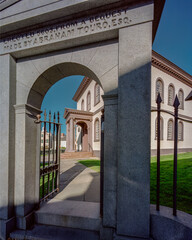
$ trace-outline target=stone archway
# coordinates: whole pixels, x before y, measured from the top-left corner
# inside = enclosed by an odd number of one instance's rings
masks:
[[[103,197],[104,201],[102,226],[100,226],[100,231],[106,239],[136,238],[140,239],[149,238],[150,214],[149,198],[150,194],[150,173],[149,169],[150,153],[150,100],[151,54],[152,38],[154,39],[164,2],[159,0],[151,1],[121,1],[117,0],[99,1],[85,1],[81,0],[76,3],[72,1],[54,1],[46,6],[41,5],[47,1],[34,1],[36,5],[32,8],[31,4],[25,4],[21,1],[6,8],[1,12],[4,18],[0,20],[2,24],[2,40],[0,44],[0,66],[2,75],[0,100],[1,136],[4,136],[0,142],[0,148],[4,150],[0,157],[0,162],[3,167],[0,171],[0,188],[2,192],[0,196],[0,223],[6,233],[14,218],[18,229],[26,229],[29,221],[38,202],[39,179],[38,142],[40,130],[34,123],[34,118],[40,111],[41,104],[48,89],[56,82],[66,76],[74,75],[83,75],[95,80],[101,85],[104,91],[105,124],[104,157],[104,176]]]
[[[15,106],[16,116],[16,142],[18,143],[21,141],[26,143],[16,150],[16,169],[19,170],[19,167],[22,163],[24,173],[18,174],[17,179],[18,184],[15,188],[16,193],[15,197],[16,201],[25,203],[21,206],[16,206],[16,209],[18,217],[18,227],[23,229],[26,222],[26,213],[29,214],[39,202],[39,155],[40,143],[38,139],[40,132],[40,127],[34,123],[34,117],[41,112],[40,110],[41,104],[45,95],[48,90],[54,83],[67,76],[74,75],[85,75],[92,78],[100,84],[104,83],[107,88],[107,86],[105,78],[108,76],[103,76],[100,81],[97,75],[93,72],[93,68],[97,72],[102,71],[101,67],[93,65],[92,70],[83,64],[71,62],[63,62],[53,65],[49,58],[46,54],[42,59],[42,56],[32,59],[24,59],[19,63],[18,63],[20,71],[18,73],[20,81],[17,83],[18,91],[22,91],[18,97],[17,102],[23,101],[25,104],[18,104]],[[84,126],[84,133],[88,130],[89,134],[84,134],[84,148],[92,150],[86,145],[91,141],[88,139],[92,137],[90,123],[92,119],[92,113],[85,113],[85,119],[87,128]],[[68,53],[64,53],[61,59],[61,54],[54,54],[54,62],[63,60]],[[18,187],[23,184],[25,187],[25,191],[23,195],[19,194]],[[69,119],[71,130],[74,126],[74,117]],[[114,43],[109,43],[109,45],[99,46],[104,50],[103,48],[110,47],[110,45],[115,46]],[[23,86],[20,82],[27,81],[28,87],[24,86],[25,89],[22,90]],[[113,78],[114,82],[108,88],[112,89],[112,85],[116,86],[117,79]],[[70,146],[70,151],[74,151],[74,141]],[[44,72],[42,70],[49,65],[49,66]],[[28,66],[33,66],[32,69],[26,67]],[[77,112],[82,116],[82,111]],[[30,172],[27,171],[30,165]],[[69,116],[74,114],[72,111]],[[73,130],[70,134],[74,135]],[[73,51],[73,56],[75,55],[75,51]],[[114,47],[114,51],[118,50]],[[87,49],[88,53],[91,49]],[[117,91],[116,87],[113,91]],[[110,70],[108,73],[115,70]],[[106,71],[105,66],[103,70]],[[31,204],[24,204],[29,202]],[[100,57],[96,60],[99,61]],[[34,68],[36,72],[33,72]],[[105,88],[102,86],[105,92]],[[30,185],[30,188],[26,187]],[[28,198],[28,196],[33,198]]]

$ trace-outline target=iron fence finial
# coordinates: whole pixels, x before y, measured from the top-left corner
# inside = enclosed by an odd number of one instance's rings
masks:
[[[44,119],[46,122],[46,117],[47,115],[46,110],[45,108],[44,115]]]
[[[60,123],[60,115],[59,110],[57,114],[58,118],[58,123]]]
[[[179,100],[177,96],[178,95],[176,95],[173,105],[175,108],[178,108],[180,104]]]
[[[49,120],[51,123],[51,111],[49,111]]]
[[[156,103],[159,104],[162,102],[162,99],[159,92],[158,93],[156,100]]]

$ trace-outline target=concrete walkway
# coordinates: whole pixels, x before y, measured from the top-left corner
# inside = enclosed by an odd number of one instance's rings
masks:
[[[101,222],[100,213],[100,174],[81,164],[75,159],[62,159],[60,167],[60,192],[53,198],[42,204],[39,210],[35,212],[35,221],[36,225],[30,230],[17,230],[10,234],[13,239],[23,239],[46,240],[50,239],[59,240],[65,239],[66,240],[99,240],[99,231]]]
[[[53,198],[46,202],[42,204],[39,210],[35,212],[35,220],[36,224],[46,225],[50,225],[58,227],[63,227],[81,229],[89,231],[99,231],[101,221],[100,216],[100,174],[91,169],[86,167],[78,162],[78,160],[68,160],[61,160],[60,173],[60,192]]]
[[[74,159],[63,159],[61,160],[60,171],[60,193],[55,196],[54,199],[65,200],[87,201],[88,202],[99,202],[100,200],[100,173],[96,172],[95,171],[91,169],[86,167],[78,162],[80,160]]]

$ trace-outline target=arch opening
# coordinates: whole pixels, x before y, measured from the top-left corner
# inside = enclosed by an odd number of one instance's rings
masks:
[[[63,103],[63,109],[65,109],[64,116],[66,123],[66,148],[64,153],[61,153],[61,161],[67,160],[66,155],[64,155],[68,153],[72,154],[73,159],[77,159],[81,158],[88,159],[94,156],[94,150],[101,150],[97,148],[100,145],[97,141],[97,146],[94,145],[93,133],[94,125],[95,118],[101,118],[101,108],[103,108],[104,104],[102,101],[96,106],[95,105],[93,99],[89,99],[89,109],[87,109],[87,94],[89,91],[91,97],[94,97],[95,86],[96,82],[100,87],[102,89],[98,92],[103,95],[104,93],[99,80],[97,76],[89,69],[85,66],[75,63],[61,63],[63,64],[58,64],[49,68],[40,75],[36,80],[30,90],[27,100],[27,104],[39,109],[41,109],[44,98],[53,85],[63,78],[64,82],[66,77],[77,75],[85,76],[77,89],[73,98],[77,103],[76,109],[65,108],[65,107],[65,103]],[[84,194],[86,195],[90,191],[92,184],[92,180],[90,180],[90,183],[86,183],[87,185],[87,189]],[[98,184],[96,191],[98,196],[95,201],[98,202],[99,197],[100,193],[100,184]],[[84,201],[90,201],[88,197],[83,197],[84,200],[80,200],[83,196],[77,196],[77,200]],[[88,157],[73,154],[79,154],[83,152],[90,153]],[[64,175],[65,170],[62,169],[61,179]],[[66,200],[70,200],[69,195],[63,199]],[[84,109],[82,109],[82,99],[84,103]],[[65,188],[62,186],[59,187],[65,191]],[[96,177],[101,176],[98,172]],[[65,135],[62,131],[61,135],[64,136]],[[91,201],[94,202],[94,200],[92,197]],[[50,145],[46,141],[47,146]],[[74,165],[70,168],[73,169]],[[48,111],[51,109],[47,109],[47,113]],[[77,162],[74,164],[78,164],[78,160]],[[96,183],[99,183],[98,179]],[[61,118],[63,117],[61,114]]]
[[[30,90],[28,96],[27,100],[27,104],[31,105],[36,108],[40,109],[43,101],[44,97],[48,91],[55,83],[64,78],[70,76],[75,75],[79,75],[89,77],[87,78],[92,79],[95,81],[102,87],[101,83],[99,79],[93,71],[92,71],[87,67],[83,65],[77,63],[69,62],[65,62],[63,63],[57,64],[49,68],[40,75],[36,80]]]

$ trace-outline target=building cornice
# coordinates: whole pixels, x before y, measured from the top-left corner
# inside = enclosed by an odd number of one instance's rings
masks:
[[[87,116],[93,116],[93,112],[84,111],[80,110],[73,109],[65,108],[64,116],[65,120],[67,118],[69,114],[75,114]]]
[[[153,66],[168,74],[173,77],[191,87],[192,87],[192,76],[183,70],[173,63],[156,52],[154,51],[152,51],[152,66]]]
[[[73,100],[77,102],[80,98],[91,82],[92,80],[89,78],[88,77],[84,77],[80,85],[75,93],[74,97],[73,95]]]
[[[189,86],[192,87],[192,75],[189,74],[167,59],[156,52],[154,51],[152,51],[152,66],[153,66],[166,73],[180,81]],[[78,102],[78,101],[85,91],[91,82],[92,81],[90,78],[86,77],[84,77],[82,81],[73,98],[74,101]]]

